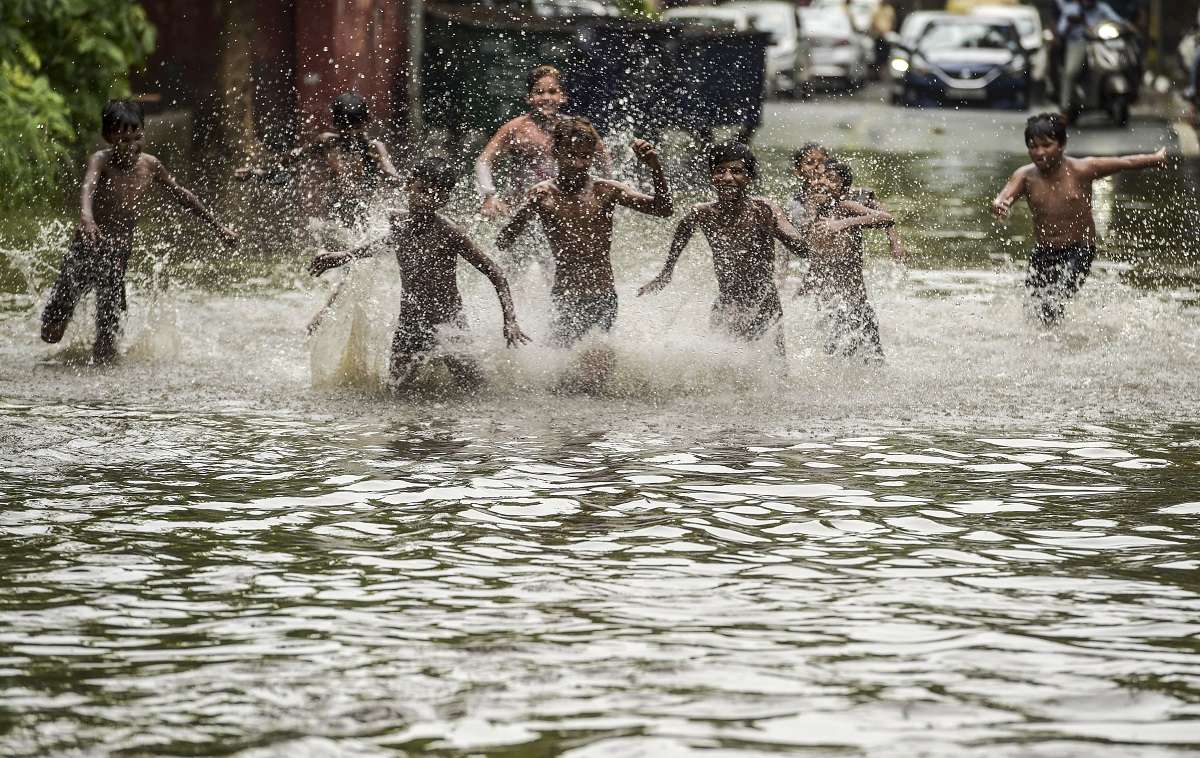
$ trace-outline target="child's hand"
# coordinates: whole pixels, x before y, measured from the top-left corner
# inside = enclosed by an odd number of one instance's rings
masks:
[[[317,254],[310,263],[308,270],[311,275],[318,276],[328,270],[342,265],[348,261],[350,256],[346,253],[324,251]]]
[[[660,275],[656,277],[638,290],[638,297],[656,293],[664,288],[670,281],[669,277],[664,277]]]
[[[992,211],[995,216],[1000,219],[1007,219],[1012,205],[1012,200],[1006,197],[997,197],[992,204]]]
[[[902,244],[897,244],[892,246],[891,251],[892,258],[898,263],[902,264],[907,262],[908,255],[908,251],[904,248]]]
[[[94,220],[90,218],[83,218],[80,222],[80,230],[83,236],[88,242],[95,243],[99,242],[102,236],[98,226]]]
[[[547,185],[537,185],[529,190],[529,197],[535,205],[546,210],[552,210],[556,204],[556,200],[552,191]]]
[[[653,145],[649,142],[643,139],[636,139],[631,142],[631,146],[638,160],[652,169],[661,169],[661,164],[659,156]]]
[[[521,331],[515,319],[506,319],[504,323],[503,330],[504,336],[508,347],[512,348],[517,347],[521,344],[531,343],[531,339]]]
[[[510,210],[508,204],[503,201],[497,194],[487,195],[483,201],[481,208],[481,212],[484,217],[493,220],[508,214]]]
[[[1155,160],[1155,164],[1159,166],[1165,165],[1167,161],[1167,152],[1164,146],[1152,154]]]

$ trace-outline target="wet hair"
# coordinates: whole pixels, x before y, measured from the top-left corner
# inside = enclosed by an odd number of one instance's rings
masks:
[[[550,65],[539,65],[532,69],[527,76],[527,92],[531,94],[538,81],[549,76],[555,78],[561,88],[562,86],[562,75],[559,69]]]
[[[742,161],[748,173],[752,179],[757,179],[757,161],[751,149],[744,143],[733,141],[716,144],[708,151],[708,164],[710,173],[714,172],[720,164],[733,161]]]
[[[804,163],[806,156],[811,152],[818,151],[827,157],[831,154],[828,149],[820,143],[816,142],[808,142],[803,145],[797,150],[793,154],[792,158],[793,166],[799,166]]]
[[[144,114],[141,104],[130,100],[109,100],[103,109],[101,117],[102,134],[115,134],[123,131],[144,128]]]
[[[1036,138],[1048,138],[1063,146],[1067,141],[1067,125],[1065,117],[1058,113],[1046,112],[1032,116],[1027,120],[1024,133],[1025,142],[1027,146],[1031,145]]]
[[[568,147],[574,144],[583,143],[595,148],[600,141],[599,135],[591,123],[585,118],[574,116],[565,116],[559,118],[554,124],[551,130],[554,151]]]
[[[330,112],[334,126],[338,128],[354,128],[366,125],[370,119],[369,109],[366,100],[356,92],[351,91],[340,94],[333,99],[330,105]]]
[[[838,178],[841,182],[843,192],[848,191],[851,187],[853,183],[853,174],[852,170],[848,164],[840,160],[834,159],[829,159],[824,165],[827,171]]]
[[[458,180],[458,176],[446,159],[435,157],[426,157],[419,160],[412,168],[410,172],[410,178],[419,180],[434,188],[449,191],[453,189]]]

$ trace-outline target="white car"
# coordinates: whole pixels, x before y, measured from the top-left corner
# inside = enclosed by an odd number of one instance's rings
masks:
[[[768,95],[791,94],[807,89],[807,72],[808,60],[807,47],[801,40],[799,17],[793,4],[779,0],[738,0],[718,6],[683,6],[667,10],[662,15],[663,20],[741,31],[755,30],[767,33],[770,37],[766,53],[766,90]]]
[[[1044,89],[1048,73],[1049,57],[1040,14],[1036,8],[1023,5],[984,5],[972,7],[971,15],[982,15],[1007,19],[1013,22],[1020,36],[1021,44],[1029,58],[1031,79],[1039,89]]]
[[[814,9],[821,8],[839,8],[847,12],[854,27],[859,33],[866,34],[871,29],[871,19],[879,5],[879,0],[814,0],[809,7]]]
[[[807,8],[800,10],[803,32],[808,41],[810,59],[809,76],[811,80],[851,88],[861,86],[868,76],[870,62],[867,46],[863,43],[861,34],[854,29],[849,16],[844,8],[825,7],[821,8]]]

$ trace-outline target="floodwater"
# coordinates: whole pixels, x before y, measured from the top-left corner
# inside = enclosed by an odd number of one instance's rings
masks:
[[[703,331],[714,288],[704,243],[692,243],[670,288],[651,299],[634,296],[660,265],[672,225],[621,215],[614,252],[622,311],[613,337],[618,371],[601,397],[554,391],[571,358],[537,346],[505,350],[495,296],[478,273],[459,267],[487,389],[464,397],[431,370],[415,395],[397,401],[377,389],[396,295],[392,261],[364,262],[349,277],[337,311],[311,341],[303,330],[331,287],[302,274],[305,257],[272,222],[249,229],[248,258],[230,259],[188,220],[150,227],[132,277],[125,359],[104,371],[87,366],[88,314],[81,312],[63,347],[39,344],[35,318],[67,230],[54,224],[0,242],[0,504],[0,751],[6,755],[515,756],[1176,756],[1200,752],[1200,284],[1195,166],[1106,180],[1096,190],[1105,254],[1059,329],[1047,333],[1025,318],[1020,283],[1030,227],[1024,213],[1005,226],[989,221],[987,202],[1013,167],[935,156],[854,155],[853,165],[899,215],[914,259],[906,270],[889,263],[874,240],[868,277],[888,358],[881,370],[825,358],[809,302],[785,296],[789,373],[780,379],[764,355],[721,342]],[[517,278],[517,315],[535,340],[545,333],[542,275],[534,268]],[[783,176],[783,156],[769,155],[766,174]],[[489,250],[492,231],[468,224]],[[763,188],[782,200],[785,184]]]

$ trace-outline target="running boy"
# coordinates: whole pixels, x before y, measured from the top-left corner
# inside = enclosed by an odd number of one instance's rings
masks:
[[[863,229],[891,226],[895,221],[887,211],[870,208],[846,197],[853,183],[853,175],[848,165],[838,161],[829,161],[813,182],[805,211],[808,221],[801,229],[809,244],[810,265],[797,295],[812,293],[827,331],[824,349],[828,355],[857,356],[871,363],[882,362],[883,354],[876,315],[867,297],[863,272]]]
[[[1015,201],[1024,196],[1033,216],[1035,241],[1025,282],[1038,318],[1047,326],[1055,324],[1063,317],[1066,302],[1084,283],[1096,253],[1097,236],[1092,210],[1092,182],[1122,171],[1162,166],[1167,162],[1165,148],[1153,153],[1118,157],[1072,158],[1064,155],[1067,139],[1065,118],[1059,114],[1043,112],[1028,119],[1025,130],[1025,140],[1032,162],[1016,170],[992,204],[993,213],[1000,219],[1007,218]]]
[[[455,175],[443,159],[426,157],[414,167],[405,187],[408,198],[408,212],[393,214],[390,234],[380,242],[367,244],[346,252],[322,252],[312,259],[309,270],[314,276],[353,260],[374,255],[381,243],[393,249],[396,255],[403,289],[398,325],[393,337],[389,371],[392,387],[399,389],[410,383],[420,365],[433,357],[442,359],[459,385],[470,389],[481,383],[481,374],[474,360],[462,352],[458,343],[466,326],[457,279],[457,260],[462,257],[487,277],[496,289],[503,313],[503,333],[508,346],[513,347],[530,340],[519,330],[507,281],[497,265],[481,251],[460,228],[437,213],[448,201],[456,181]]]
[[[548,239],[555,262],[555,270],[551,293],[552,300],[551,341],[559,347],[570,347],[592,329],[609,332],[617,315],[617,301],[611,257],[613,219],[616,206],[628,207],[642,213],[665,218],[674,212],[670,191],[657,151],[648,141],[637,139],[631,143],[636,156],[652,173],[654,196],[646,195],[616,181],[595,179],[588,173],[600,138],[586,118],[562,117],[553,127],[553,152],[557,167],[557,178],[537,184],[496,239],[500,250],[509,250],[532,219],[538,217]]]
[[[805,144],[793,154],[793,172],[799,181],[799,190],[794,197],[789,209],[791,220],[798,227],[808,224],[807,214],[809,205],[807,198],[815,182],[823,176],[825,169],[825,164],[834,158],[827,148],[815,142]],[[874,190],[870,188],[860,187],[852,190],[846,197],[869,208],[888,212],[887,207],[878,199]],[[900,234],[898,226],[893,225],[885,228],[892,257],[899,262],[904,261],[907,255]]]
[[[314,140],[287,153],[279,165],[270,169],[244,167],[237,170],[235,176],[242,179],[254,178],[273,183],[284,183],[290,179],[289,171],[302,160],[315,156],[320,156],[324,174],[326,210],[329,218],[349,227],[362,221],[373,193],[384,181],[398,187],[404,182],[394,166],[387,148],[382,141],[367,137],[370,115],[366,99],[354,92],[347,92],[335,97],[329,106],[334,131],[320,133]]]
[[[92,356],[98,364],[115,358],[122,311],[126,309],[125,274],[132,247],[134,233],[147,191],[156,186],[164,188],[174,200],[210,224],[229,248],[238,244],[237,233],[220,223],[192,192],[178,184],[159,159],[144,152],[144,116],[140,104],[125,100],[111,100],[102,111],[102,137],[111,146],[90,156],[82,186],[80,225],[66,254],[42,315],[41,338],[48,343],[60,342],[79,301],[88,290],[96,291],[96,334]]]
[[[757,176],[756,158],[746,145],[734,142],[717,145],[710,152],[708,160],[712,184],[718,194],[715,201],[694,205],[678,224],[662,271],[639,291],[639,296],[657,292],[669,283],[675,266],[698,225],[709,243],[718,287],[718,296],[712,307],[710,323],[736,338],[748,342],[756,341],[770,333],[780,357],[785,355],[781,306],[773,274],[776,239],[797,255],[808,256],[807,245],[777,205],[765,198],[750,195],[750,186]]]
[[[493,175],[494,164],[501,158],[510,158],[514,169],[511,194],[520,197],[534,184],[554,177],[556,168],[553,152],[552,128],[568,98],[563,86],[561,72],[553,66],[539,65],[527,75],[527,96],[528,112],[505,123],[488,142],[477,160],[475,168],[477,190],[482,198],[481,211],[485,217],[493,219],[509,214],[509,206],[497,191]],[[594,154],[602,174],[607,177],[611,172],[610,159],[603,142],[598,140]]]

